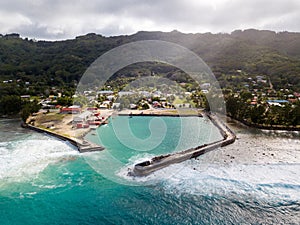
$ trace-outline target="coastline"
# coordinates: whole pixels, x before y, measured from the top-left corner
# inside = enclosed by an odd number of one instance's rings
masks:
[[[179,109],[181,110],[173,109],[150,109],[146,110],[123,110],[119,112],[118,111],[118,116],[153,116],[180,117],[196,117],[194,116],[202,117],[202,114],[203,110],[193,109]]]
[[[24,128],[30,129],[41,133],[45,133],[61,140],[67,141],[77,148],[80,153],[95,151],[101,151],[105,149],[104,147],[89,141],[84,137],[89,133],[94,129],[97,129],[97,127],[91,127],[87,128],[75,129],[72,126],[72,114],[64,115],[53,114],[47,115],[50,117],[45,119],[46,115],[41,114],[34,117],[29,117],[26,124],[25,122],[20,125]],[[184,109],[185,113],[178,113],[178,110],[159,110],[154,109],[150,110],[145,110],[141,111],[137,110],[123,110],[117,113],[112,110],[102,110],[101,114],[104,118],[100,125],[106,124],[108,120],[112,115],[125,116],[169,116],[174,117],[185,116],[187,117],[202,116],[198,110],[185,110]],[[35,123],[30,124],[32,120]]]
[[[300,127],[291,126],[275,125],[267,125],[251,123],[244,120],[239,120],[228,115],[226,115],[227,117],[248,127],[253,128],[264,130],[271,130],[288,131],[300,131]]]
[[[226,124],[237,134],[237,138],[234,144],[219,149],[215,152],[209,152],[203,157],[196,159],[200,161],[200,163],[197,167],[201,168],[201,164],[207,164],[207,160],[210,159],[210,164],[216,164],[228,167],[231,167],[235,165],[253,165],[286,164],[300,163],[300,131],[274,130],[263,130],[256,128],[250,128],[240,122],[224,116],[223,120],[227,120]]]
[[[88,141],[83,138],[74,138],[68,137],[64,135],[45,129],[28,124],[24,124],[24,122],[21,126],[24,128],[27,128],[41,133],[45,133],[61,140],[66,141],[67,141],[77,148],[80,153],[105,150],[104,149],[104,147]]]
[[[89,128],[74,129],[73,125],[73,114],[69,114],[65,115],[61,114],[53,114],[45,115],[41,114],[34,117],[28,118],[27,123],[21,123],[22,127],[30,129],[41,133],[45,133],[61,140],[67,141],[77,148],[80,153],[90,152],[95,151],[101,151],[105,149],[104,147],[92,142],[88,141],[85,137],[92,129],[97,129],[93,126],[87,127]],[[108,118],[112,115],[112,111],[110,110],[103,114],[104,119],[100,125],[107,123]],[[30,123],[33,122],[33,124]]]
[[[105,148],[94,143],[91,143],[87,140],[85,138],[86,135],[91,132],[94,127],[92,128],[73,129],[71,125],[71,115],[67,115],[60,121],[48,121],[47,125],[48,124],[55,124],[54,129],[48,129],[42,126],[27,127],[39,132],[46,133],[62,140],[67,141],[74,145],[81,153],[89,151],[100,151]],[[138,110],[123,110],[118,112],[111,110],[105,110],[101,111],[105,117],[106,122],[110,116],[165,116],[176,117],[185,116],[189,117],[202,116],[201,111],[199,110],[187,109],[189,110],[180,110],[180,115],[177,110],[167,110],[151,109],[142,111]],[[226,120],[230,120],[248,129],[257,129],[263,132],[264,129],[250,126],[248,126],[244,123],[227,116]],[[294,131],[296,130],[278,129],[265,129],[267,133],[268,132],[279,130],[280,131]],[[94,146],[89,149],[86,146],[88,142],[90,146]],[[226,116],[220,115],[220,117],[226,117]],[[97,145],[97,148],[94,147]]]

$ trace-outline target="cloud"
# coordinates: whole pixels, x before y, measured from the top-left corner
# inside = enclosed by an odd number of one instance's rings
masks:
[[[160,31],[170,31],[175,29],[184,32],[230,32],[236,29],[245,29],[249,28],[296,31],[300,30],[300,2],[297,0],[266,0],[262,1],[258,0],[211,0],[207,1],[191,0],[187,1],[177,0],[123,0],[118,2],[105,0],[91,0],[87,1],[79,0],[66,0],[62,1],[56,0],[11,0],[11,1],[0,1],[0,33],[18,32],[23,36],[40,39],[65,39],[92,32],[100,33],[107,36],[134,33],[140,30]]]

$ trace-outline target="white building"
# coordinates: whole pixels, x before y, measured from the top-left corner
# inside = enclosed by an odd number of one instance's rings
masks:
[[[78,115],[73,118],[73,122],[78,123],[82,123],[86,121],[91,117],[93,116],[93,113],[89,111],[86,111]]]

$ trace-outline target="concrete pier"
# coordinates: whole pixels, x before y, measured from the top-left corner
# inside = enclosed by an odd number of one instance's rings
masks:
[[[150,160],[139,163],[135,165],[133,171],[130,172],[129,175],[138,176],[144,176],[148,175],[153,172],[168,166],[172,164],[179,163],[189,159],[199,157],[199,156],[215,149],[221,147],[231,144],[236,140],[236,136],[217,116],[212,114],[207,113],[206,115],[212,122],[220,131],[223,137],[223,140],[208,144],[205,144],[200,146],[176,153],[165,155],[155,157]]]
[[[22,124],[22,127],[27,128],[32,130],[37,131],[41,133],[45,133],[57,138],[61,140],[67,141],[76,147],[80,153],[96,151],[100,151],[104,150],[104,147],[98,145],[93,143],[86,140],[76,138],[72,138],[56,133],[46,129],[41,128],[28,124]]]

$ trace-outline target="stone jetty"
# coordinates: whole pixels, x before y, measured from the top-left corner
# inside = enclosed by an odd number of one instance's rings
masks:
[[[104,147],[98,145],[83,139],[84,138],[74,138],[68,137],[64,135],[56,133],[47,129],[45,129],[28,124],[22,124],[22,127],[30,129],[41,133],[45,133],[52,136],[64,141],[67,141],[76,147],[80,153],[97,151],[101,151],[104,150]]]
[[[220,131],[223,137],[223,140],[217,141],[212,143],[199,146],[195,148],[191,148],[187,150],[171,154],[158,156],[146,161],[139,163],[135,165],[133,171],[129,171],[129,175],[136,176],[144,176],[148,175],[153,172],[168,166],[172,164],[179,163],[189,159],[199,157],[199,156],[215,149],[221,147],[231,144],[236,140],[236,136],[215,114],[206,113],[206,115],[212,122]]]

